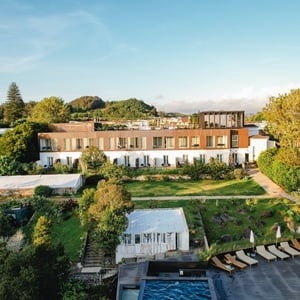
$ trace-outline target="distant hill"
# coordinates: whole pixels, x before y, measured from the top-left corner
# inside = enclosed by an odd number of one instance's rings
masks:
[[[133,98],[125,100],[112,101],[108,101],[104,102],[101,98],[97,97],[88,96],[84,96],[74,100],[69,103],[73,111],[73,115],[72,119],[76,119],[95,118],[100,118],[104,120],[132,120],[144,118],[150,118],[158,116],[157,111],[155,107],[147,104],[144,101]]]
[[[85,112],[96,109],[100,109],[105,107],[105,103],[102,99],[97,96],[82,96],[80,97],[75,99],[70,102],[69,104],[71,107],[73,112]]]

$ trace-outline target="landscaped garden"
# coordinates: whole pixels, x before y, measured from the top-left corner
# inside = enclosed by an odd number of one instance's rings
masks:
[[[160,207],[164,208],[169,207],[183,207],[190,231],[190,237],[191,241],[204,238],[201,235],[203,231],[201,219],[198,215],[201,215],[209,245],[214,245],[214,252],[220,253],[242,248],[248,248],[252,246],[249,241],[250,229],[255,233],[255,244],[276,243],[276,229],[279,224],[281,227],[283,241],[300,235],[294,232],[300,224],[300,208],[295,203],[285,199],[250,199],[246,200],[242,199],[223,199],[221,200],[193,200],[189,201],[185,200],[175,201],[135,201],[135,207],[139,208]]]

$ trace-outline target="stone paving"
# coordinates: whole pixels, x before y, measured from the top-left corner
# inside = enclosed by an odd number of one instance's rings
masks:
[[[282,261],[280,260],[268,262],[259,257],[255,257],[259,261],[257,265],[251,267],[247,267],[244,271],[236,270],[230,276],[226,273],[218,270],[210,266],[206,274],[213,280],[217,295],[219,300],[233,300],[240,299],[245,300],[264,299],[287,300],[285,299],[293,300],[300,299],[299,279],[300,277],[300,256],[294,259],[290,258]]]

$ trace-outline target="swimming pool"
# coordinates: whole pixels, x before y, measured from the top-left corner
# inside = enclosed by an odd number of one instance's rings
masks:
[[[147,279],[142,281],[138,300],[154,300],[161,299],[159,300],[168,299],[168,300],[175,299],[203,300],[212,299],[216,299],[214,292],[209,281],[207,277],[202,279],[196,279],[192,280],[182,279],[167,280]]]

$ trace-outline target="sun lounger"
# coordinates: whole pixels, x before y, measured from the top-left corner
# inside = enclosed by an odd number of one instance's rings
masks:
[[[224,255],[225,258],[227,263],[239,268],[240,269],[245,269],[248,265],[240,261],[236,260],[235,256],[233,256],[229,253],[228,253]]]
[[[257,260],[251,257],[247,256],[243,250],[238,250],[240,251],[236,251],[236,255],[238,259],[251,266],[257,264],[258,262]]]
[[[225,271],[231,274],[234,270],[235,269],[231,266],[226,264],[224,264],[220,261],[218,257],[215,256],[211,258],[211,264],[216,267]]]
[[[291,247],[290,246],[288,242],[281,242],[280,245],[280,250],[281,250],[287,253],[292,256],[293,259],[295,255],[296,256],[300,255],[300,252]]]
[[[282,260],[290,257],[289,255],[282,251],[281,252],[278,248],[277,249],[275,245],[270,245],[269,247],[268,245],[268,250],[273,254]]]
[[[294,239],[292,241],[291,239],[292,247],[300,251],[300,242],[299,244],[298,240]]]
[[[277,257],[268,251],[266,249],[264,245],[258,245],[260,246],[256,246],[256,250],[257,254],[264,258],[265,259],[269,262],[272,260],[276,260],[277,258]]]

